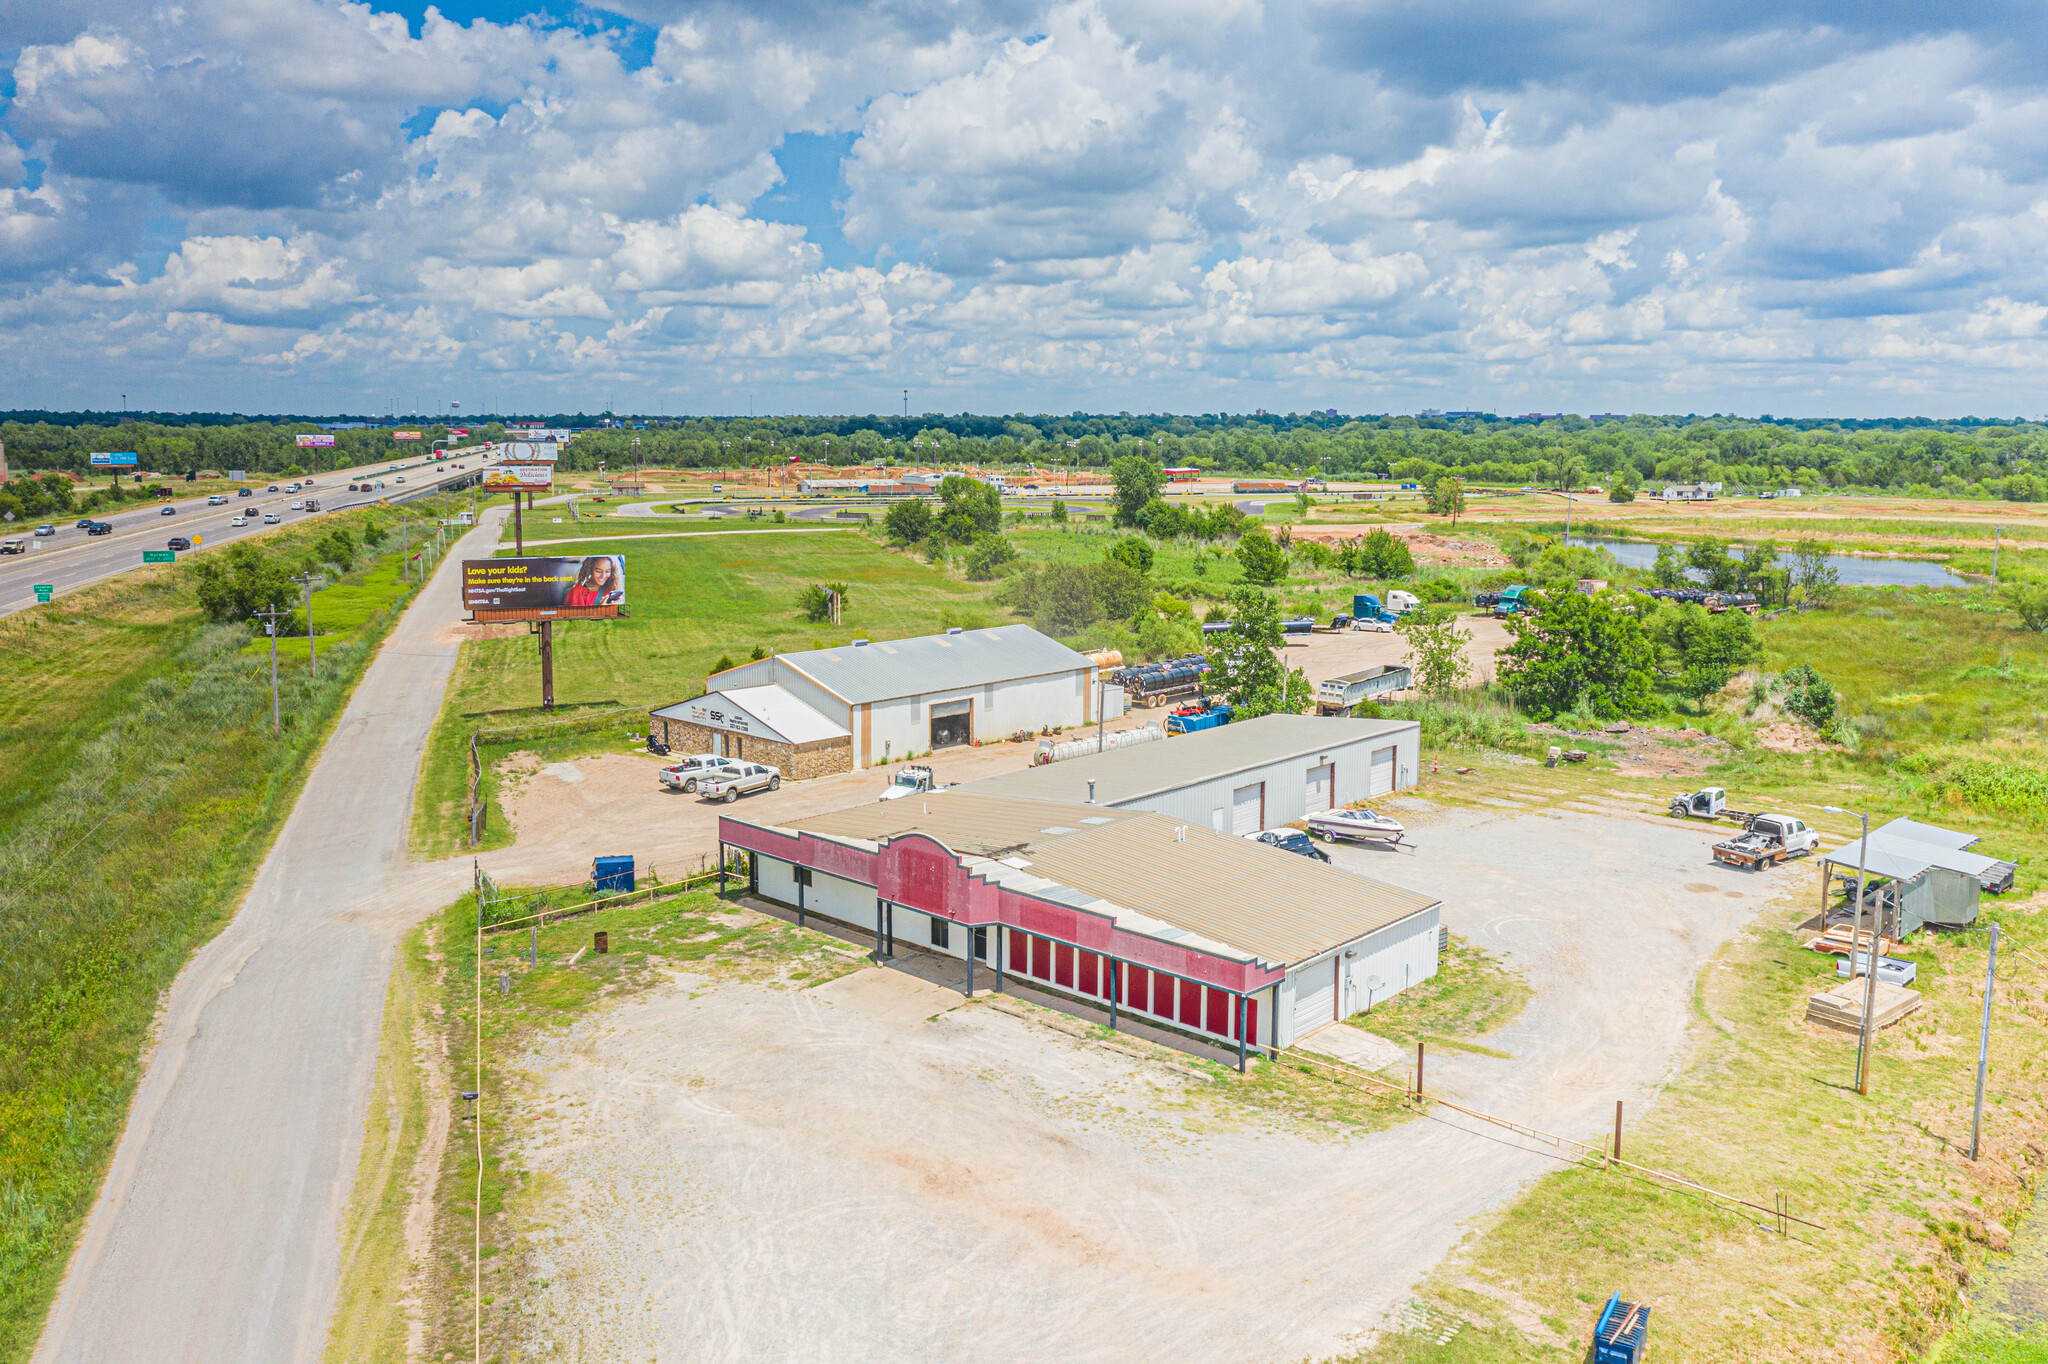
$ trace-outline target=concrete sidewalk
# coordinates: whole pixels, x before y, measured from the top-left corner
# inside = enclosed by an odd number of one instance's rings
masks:
[[[187,965],[165,998],[160,1031],[109,1170],[33,1359],[40,1364],[134,1364],[314,1361],[322,1354],[339,1276],[339,1226],[353,1180],[394,946],[406,928],[468,887],[467,863],[418,866],[406,862],[409,792],[459,646],[436,637],[461,616],[459,579],[462,554],[487,555],[498,537],[499,511],[458,542],[372,662],[234,921]]]

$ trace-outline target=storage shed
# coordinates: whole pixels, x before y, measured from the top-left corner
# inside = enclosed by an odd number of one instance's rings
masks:
[[[650,733],[678,754],[706,753],[776,766],[789,779],[804,779],[850,769],[850,732],[776,685],[724,689],[651,712]]]
[[[719,821],[721,845],[751,851],[749,889],[806,915],[820,915],[874,935],[878,951],[914,947],[987,966],[999,989],[1004,975],[1226,1046],[1280,1048],[1435,975],[1438,961],[1439,901],[1314,860],[1154,813],[988,795],[959,788],[914,799],[872,803],[778,825],[728,815]]]
[[[819,718],[813,729],[843,732],[849,737],[825,771],[852,770],[958,745],[1093,723],[1099,690],[1113,719],[1121,714],[1121,693],[1098,687],[1097,667],[1090,659],[1024,624],[886,641],[855,640],[847,646],[769,656],[712,675],[707,694],[651,712],[652,733],[707,714],[719,698],[774,696],[779,719],[767,722],[786,735],[798,724],[794,708],[809,709]]]
[[[1296,822],[1310,814],[1382,796],[1418,782],[1420,737],[1418,722],[1293,715],[1270,715],[1169,738],[1161,743],[1082,757],[970,783],[967,789],[997,795],[1082,804],[1090,801],[1108,808],[1156,811],[1217,832],[1243,834]]]
[[[1852,913],[1859,864],[1870,886],[1865,914],[1877,914],[1883,935],[1898,938],[1927,925],[1962,927],[1975,922],[1982,890],[2002,891],[2011,887],[2015,866],[1968,850],[1980,841],[1977,836],[1900,818],[1870,832],[1867,842],[1858,838],[1823,856],[1823,915],[1833,886],[1841,888],[1848,913]]]

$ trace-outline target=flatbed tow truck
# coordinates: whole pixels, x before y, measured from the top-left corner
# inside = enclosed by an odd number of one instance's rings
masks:
[[[1715,861],[1752,870],[1760,870],[1812,852],[1818,847],[1819,834],[1795,818],[1785,814],[1764,813],[1752,816],[1747,822],[1745,833],[1715,845],[1712,854]]]

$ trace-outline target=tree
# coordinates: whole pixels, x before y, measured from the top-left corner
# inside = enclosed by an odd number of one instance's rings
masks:
[[[1499,680],[1518,703],[1539,720],[1582,709],[1603,717],[1649,714],[1658,707],[1653,688],[1654,649],[1637,617],[1619,609],[1613,593],[1524,593],[1524,603],[1535,597],[1536,612],[1507,617],[1506,625],[1515,642],[1499,654]]]
[[[1652,618],[1649,627],[1668,654],[1667,670],[1679,692],[1693,701],[1696,709],[1702,709],[1705,698],[1722,690],[1738,671],[1761,658],[1761,645],[1753,619],[1738,610],[1715,615],[1694,604],[1667,605]]]
[[[1673,588],[1684,586],[1688,582],[1682,557],[1674,545],[1659,544],[1656,559],[1651,571],[1655,580],[1660,587]]]
[[[1159,493],[1165,483],[1164,471],[1160,465],[1141,455],[1128,455],[1113,460],[1110,466],[1110,475],[1115,488],[1117,507],[1114,520],[1118,526],[1135,526],[1141,524],[1142,511]]]
[[[1038,575],[1034,615],[1051,635],[1067,635],[1076,633],[1102,618],[1102,607],[1095,578],[1087,566],[1069,563],[1058,563],[1049,566]]]
[[[1415,566],[1411,551],[1404,542],[1383,528],[1376,528],[1362,539],[1358,546],[1357,561],[1362,575],[1383,580],[1396,580],[1412,576]]]
[[[961,544],[971,543],[980,536],[1000,532],[1002,514],[1000,492],[991,484],[959,475],[947,475],[938,486],[942,504],[938,514],[938,529],[949,538]]]
[[[1428,499],[1428,510],[1433,514],[1451,517],[1455,525],[1455,518],[1466,509],[1465,495],[1461,479],[1455,476],[1447,475],[1437,479],[1430,487]]]
[[[1432,607],[1408,614],[1396,627],[1409,645],[1409,663],[1418,690],[1425,696],[1442,697],[1454,692],[1468,680],[1471,673],[1466,651],[1472,636],[1458,628],[1457,616],[1448,610]]]
[[[930,506],[920,498],[900,502],[890,507],[883,521],[886,536],[899,547],[920,543],[932,533],[933,516]]]
[[[1584,470],[1584,457],[1571,447],[1559,446],[1548,461],[1557,488],[1561,491],[1569,491],[1575,488]]]
[[[965,575],[973,581],[989,581],[999,576],[1002,568],[1017,559],[1017,552],[1012,544],[1000,535],[988,535],[977,541],[967,552],[964,562]]]
[[[814,623],[822,623],[830,620],[832,615],[832,601],[828,590],[824,585],[812,584],[802,588],[797,597],[797,609],[805,620]]]
[[[1214,636],[1207,654],[1212,669],[1209,685],[1233,706],[1236,719],[1247,719],[1270,713],[1300,713],[1312,699],[1312,691],[1302,670],[1287,668],[1278,653],[1284,642],[1279,609],[1272,597],[1252,586],[1233,587],[1229,597],[1232,629]]]
[[[1154,551],[1150,543],[1143,536],[1131,535],[1122,538],[1106,552],[1108,557],[1128,565],[1142,575],[1149,573],[1154,561]]]
[[[1246,581],[1258,585],[1270,585],[1278,582],[1285,576],[1287,568],[1287,555],[1260,526],[1250,526],[1240,535],[1236,554]]]
[[[300,600],[299,587],[291,581],[288,565],[247,542],[237,542],[221,554],[207,554],[189,564],[200,608],[211,620],[222,623],[246,621],[257,611],[274,607],[289,608]],[[280,620],[279,627],[282,633],[297,633],[297,623]]]
[[[1782,705],[1786,711],[1804,721],[1817,731],[1826,732],[1837,718],[1838,698],[1831,685],[1809,664],[1801,663],[1781,674],[1779,682],[1784,689]]]
[[[1802,537],[1792,550],[1793,562],[1792,569],[1794,582],[1804,590],[1805,601],[1825,606],[1832,601],[1839,581],[1839,572],[1829,560],[1827,543]]]
[[[1610,503],[1619,504],[1631,503],[1635,500],[1636,492],[1633,486],[1625,480],[1617,479],[1608,490],[1608,499]]]
[[[2036,632],[2048,631],[2048,586],[2030,585],[2018,585],[2006,588],[2003,594],[2009,607],[2019,616],[2023,628]]]
[[[1103,618],[1126,621],[1134,619],[1149,606],[1153,592],[1144,574],[1123,560],[1107,558],[1089,567]]]
[[[1053,524],[1066,524],[1069,519],[1068,509],[1064,501],[1056,499],[1051,503],[1049,519]]]
[[[1708,587],[1716,591],[1733,591],[1740,579],[1741,567],[1727,552],[1724,542],[1713,536],[1707,536],[1693,543],[1687,551],[1686,561],[1689,568],[1702,574]]]

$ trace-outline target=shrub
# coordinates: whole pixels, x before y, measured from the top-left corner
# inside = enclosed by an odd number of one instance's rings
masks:
[[[1150,542],[1141,536],[1132,535],[1123,537],[1107,551],[1107,556],[1130,567],[1141,575],[1149,573],[1154,561],[1154,551]]]
[[[1783,708],[1818,731],[1828,732],[1836,719],[1838,702],[1833,688],[1810,665],[1801,663],[1786,671],[1777,681],[1784,690]]]
[[[965,575],[973,581],[989,581],[999,576],[1002,569],[1018,558],[1017,552],[1011,543],[999,535],[989,535],[976,542],[966,553],[964,563]]]
[[[1236,553],[1246,581],[1258,585],[1270,585],[1278,582],[1286,575],[1287,555],[1267,534],[1262,527],[1251,526],[1240,537]]]
[[[2037,633],[2048,629],[2048,586],[2029,586],[2009,587],[2004,593],[2007,604],[2019,616],[2023,628]]]
[[[291,581],[289,567],[245,540],[229,546],[224,553],[204,556],[190,562],[189,570],[195,582],[198,604],[210,620],[223,623],[248,621],[254,612],[274,606],[288,608],[300,599],[298,586]],[[296,625],[280,621],[286,633],[295,633]]]

